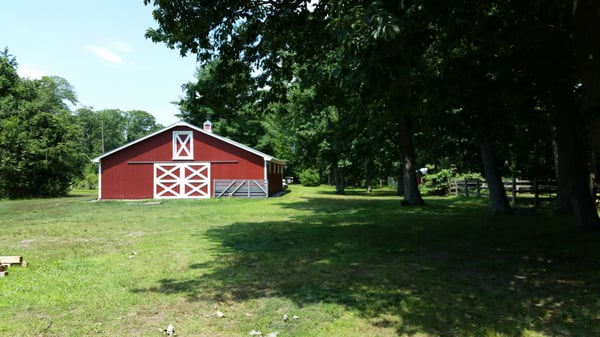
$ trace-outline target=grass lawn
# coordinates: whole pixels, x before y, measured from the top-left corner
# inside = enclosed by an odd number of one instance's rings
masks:
[[[400,200],[390,192],[378,191],[370,196],[353,190],[346,196],[333,195],[330,187],[306,188],[294,184],[286,196],[264,200],[223,199],[194,201],[172,200],[156,204],[136,202],[90,202],[96,195],[82,190],[67,198],[12,201],[0,201],[0,255],[22,255],[30,266],[9,268],[9,276],[0,279],[0,336],[161,336],[161,330],[173,323],[177,336],[250,336],[250,331],[279,332],[278,337],[334,336],[495,336],[600,336],[600,234],[578,234],[570,217],[552,217],[547,210],[512,216],[490,216],[486,198],[429,198],[425,207],[399,207]]]

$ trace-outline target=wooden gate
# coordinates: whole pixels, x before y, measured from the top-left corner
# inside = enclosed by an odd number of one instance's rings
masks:
[[[268,180],[236,180],[214,179],[214,190],[215,198],[229,197],[242,198],[268,198]]]

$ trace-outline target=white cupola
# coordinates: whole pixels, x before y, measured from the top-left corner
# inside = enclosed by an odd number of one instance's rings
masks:
[[[212,132],[212,126],[213,126],[212,122],[209,121],[211,120],[206,120],[203,124],[203,130],[209,132],[213,133]]]

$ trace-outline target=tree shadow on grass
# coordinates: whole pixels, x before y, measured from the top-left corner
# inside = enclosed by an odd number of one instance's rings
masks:
[[[243,301],[269,297],[286,297],[301,307],[322,302],[336,304],[358,312],[376,326],[395,329],[400,336],[422,333],[438,336],[479,336],[492,335],[521,336],[527,329],[555,336],[600,335],[600,301],[596,296],[598,289],[598,237],[578,238],[567,233],[562,225],[548,217],[494,217],[487,215],[487,210],[468,202],[440,200],[422,208],[399,208],[394,200],[337,200],[316,198],[281,206],[306,211],[289,221],[236,223],[228,226],[211,228],[205,234],[218,245],[218,261],[190,265],[190,269],[212,271],[195,278],[173,278],[160,280],[156,288],[136,290],[185,295],[190,301],[205,300]]]

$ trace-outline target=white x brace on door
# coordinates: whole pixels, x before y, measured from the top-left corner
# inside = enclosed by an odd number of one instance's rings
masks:
[[[210,198],[210,163],[154,163],[154,198],[158,199],[163,198]]]

